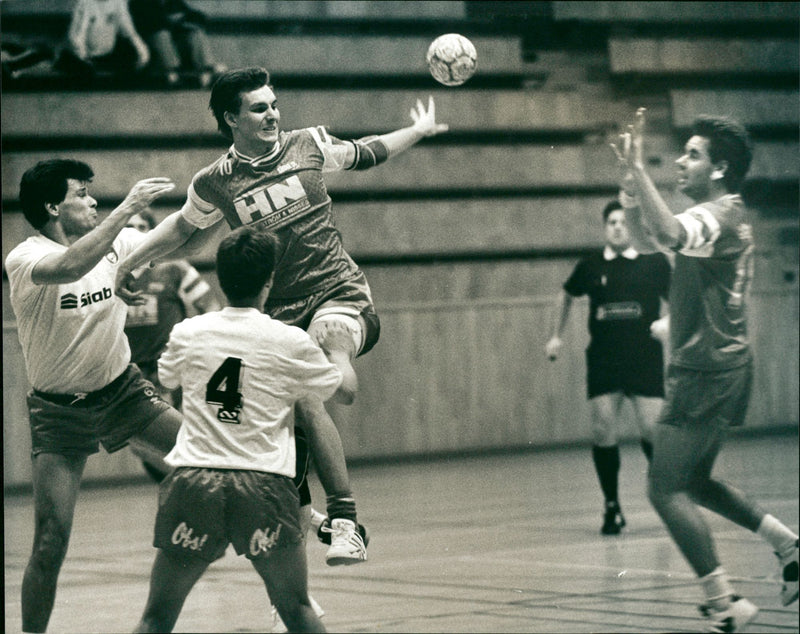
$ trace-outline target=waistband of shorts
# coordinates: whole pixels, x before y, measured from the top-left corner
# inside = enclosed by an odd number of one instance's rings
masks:
[[[99,390],[88,392],[64,393],[50,393],[44,392],[34,389],[32,391],[34,395],[55,404],[62,405],[87,406],[97,402],[109,394],[113,393],[121,386],[125,379],[127,373],[127,369],[123,373]]]

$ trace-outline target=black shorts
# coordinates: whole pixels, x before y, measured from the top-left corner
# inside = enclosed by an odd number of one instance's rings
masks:
[[[704,424],[724,425],[736,427],[744,424],[751,393],[753,380],[753,363],[749,362],[744,365],[730,370],[720,371],[699,371],[670,365],[668,370],[666,402],[659,423],[682,427],[689,425]]]
[[[594,350],[590,348],[586,350],[587,380],[587,398],[591,398],[610,393],[621,392],[628,396],[664,397],[664,368],[663,351],[661,345],[654,341],[655,346],[648,343],[637,348],[637,354],[623,358]]]
[[[342,306],[354,311],[363,318],[366,325],[363,346],[358,355],[366,354],[378,341],[380,334],[380,321],[374,307],[369,286],[363,272],[359,271],[357,275],[334,286],[300,299],[269,298],[265,306],[265,312],[274,319],[307,330],[315,313],[324,308],[331,308]]]
[[[159,506],[156,518],[153,545],[173,555],[196,557],[210,562],[222,557],[229,543],[233,545],[237,553],[251,559],[268,557],[272,551],[296,544],[304,539],[300,526],[298,492],[291,478],[277,474],[245,470],[231,470],[188,467],[178,467],[162,481],[159,491]]]
[[[152,383],[144,379],[138,367],[131,363],[119,377],[100,390],[85,395],[47,394],[33,390],[27,396],[32,443],[32,454],[51,453],[66,455],[86,455],[97,453],[101,443],[109,454],[126,446],[130,438],[138,434],[170,407],[159,395]]]

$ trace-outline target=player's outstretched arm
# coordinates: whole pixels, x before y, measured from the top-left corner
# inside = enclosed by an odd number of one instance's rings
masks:
[[[132,305],[141,304],[144,300],[141,291],[134,290],[135,278],[133,271],[140,267],[171,253],[187,242],[198,229],[185,220],[179,210],[169,216],[148,233],[144,241],[135,250],[119,263],[115,282],[115,293],[125,302]]]
[[[386,147],[390,157],[403,152],[424,138],[436,135],[448,131],[450,127],[446,124],[436,122],[435,104],[432,96],[429,96],[427,110],[419,99],[415,107],[411,109],[410,114],[413,121],[413,125],[382,135],[378,137]]]
[[[107,217],[88,233],[74,242],[62,253],[45,256],[35,266],[32,275],[35,284],[57,284],[74,282],[81,278],[94,268],[112,247],[114,240],[132,216],[147,209],[154,199],[175,187],[174,183],[169,178],[157,177],[137,182],[120,205],[111,212]]]

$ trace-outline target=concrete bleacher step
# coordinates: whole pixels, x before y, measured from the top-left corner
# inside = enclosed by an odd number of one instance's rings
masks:
[[[599,139],[595,143],[550,145],[491,145],[466,143],[454,145],[425,141],[415,148],[396,157],[387,165],[361,172],[332,173],[326,177],[330,192],[358,192],[362,195],[413,194],[421,196],[425,193],[466,191],[473,192],[582,189],[615,186],[619,177],[612,151],[604,141]],[[176,197],[185,192],[193,174],[220,156],[220,149],[190,147],[128,150],[121,147],[113,150],[35,151],[5,152],[2,178],[3,200],[14,200],[17,196],[19,180],[24,170],[41,160],[53,157],[70,157],[85,161],[94,167],[96,175],[92,190],[95,197],[108,200],[121,199],[137,179],[164,175],[175,180],[177,185]],[[674,180],[673,160],[678,150],[670,137],[651,138],[647,150],[651,163],[651,172],[658,183],[668,183]]]
[[[362,134],[386,132],[412,123],[409,112],[419,98],[426,104],[429,94],[435,98],[438,120],[449,124],[451,132],[477,131],[483,134],[494,132],[594,132],[613,128],[631,116],[626,102],[599,98],[588,99],[578,92],[510,91],[481,91],[463,87],[456,90],[433,86],[429,91],[397,90],[283,90],[275,86],[284,129],[315,125],[327,125],[332,134]],[[172,139],[187,135],[216,135],[224,143],[223,137],[217,133],[215,121],[208,107],[207,91],[133,92],[105,92],[26,93],[4,94],[2,113],[3,136],[7,138],[34,137],[44,144],[53,139],[74,137],[115,138],[138,137],[164,137]]]
[[[797,108],[800,103],[800,91],[794,90],[673,90],[669,92],[672,109],[672,125],[679,130],[689,126],[697,114],[727,115],[736,119],[751,130],[767,130],[779,128],[797,128],[800,123],[800,113]]]
[[[610,37],[608,44],[611,71],[615,74],[662,75],[677,74],[711,76],[718,74],[742,75],[757,74],[768,76],[797,74],[800,69],[797,38],[765,39],[651,37]]]

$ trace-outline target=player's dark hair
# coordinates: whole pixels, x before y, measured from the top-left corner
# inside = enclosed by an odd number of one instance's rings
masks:
[[[603,219],[604,223],[607,222],[609,216],[613,211],[623,209],[622,205],[618,199],[613,199],[607,203],[603,210]]]
[[[90,181],[94,175],[93,171],[89,165],[81,161],[70,159],[52,159],[39,162],[33,167],[28,169],[21,177],[19,197],[24,216],[29,223],[37,230],[43,229],[50,217],[45,204],[60,204],[64,199],[68,190],[67,180]]]
[[[227,139],[232,139],[232,132],[224,118],[225,112],[239,113],[242,102],[242,94],[269,85],[270,79],[268,71],[261,67],[248,67],[240,69],[236,69],[224,72],[217,79],[212,87],[209,106],[217,122],[218,129]]]
[[[728,192],[735,193],[739,191],[750,166],[752,158],[752,149],[749,136],[745,128],[736,121],[728,117],[722,116],[700,115],[694,121],[691,130],[691,135],[704,137],[710,141],[708,148],[710,160],[714,163],[725,161],[729,164],[723,178],[723,182]]]
[[[246,302],[256,297],[270,280],[274,272],[277,255],[278,243],[277,238],[272,234],[254,225],[240,227],[228,234],[220,243],[217,251],[216,268],[220,286],[231,304]]]

